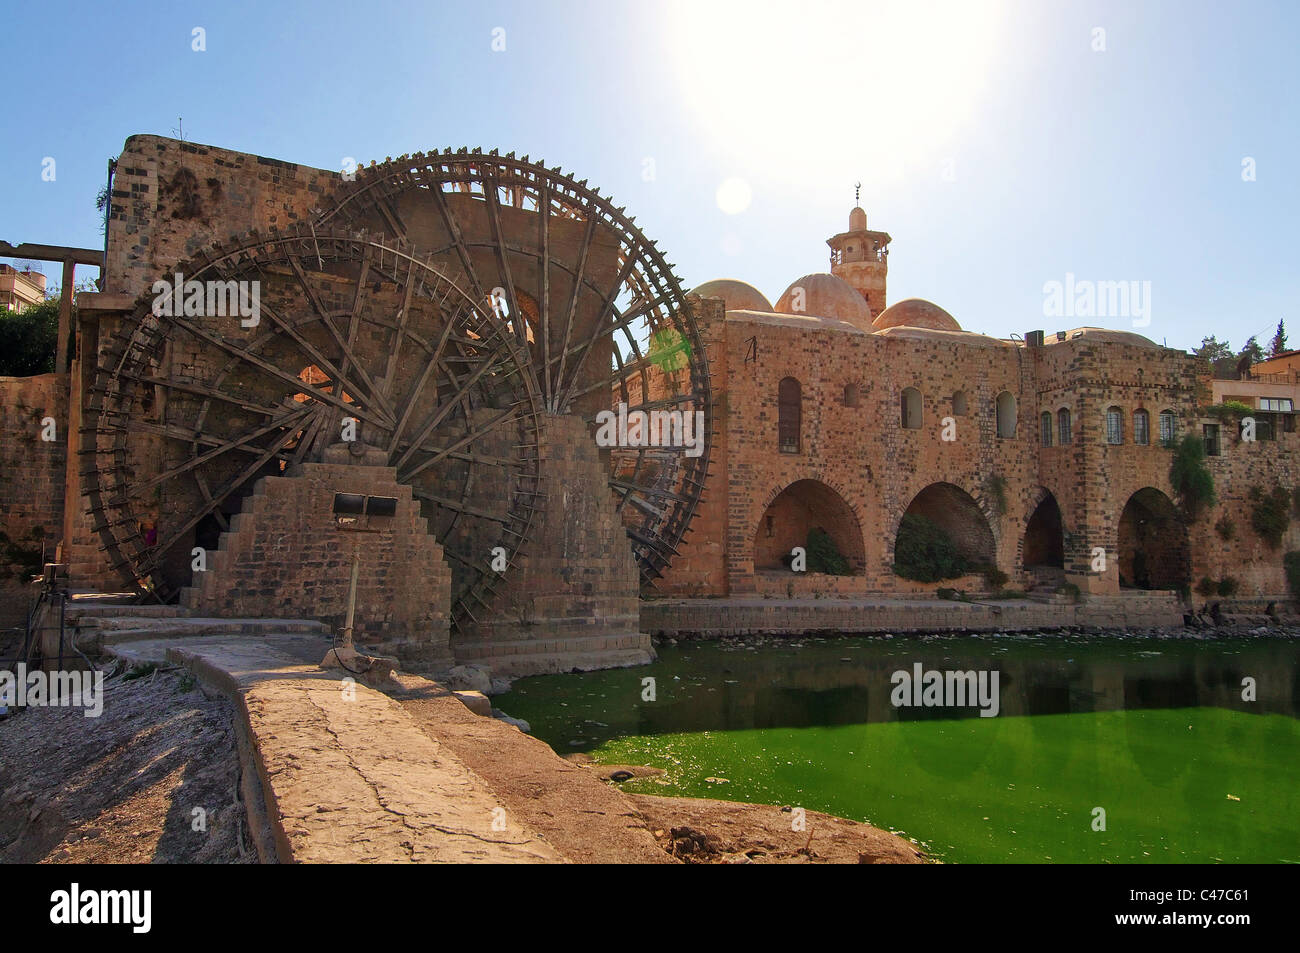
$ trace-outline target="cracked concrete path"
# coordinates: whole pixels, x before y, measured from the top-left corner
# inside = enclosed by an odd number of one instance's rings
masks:
[[[342,681],[345,673],[318,669],[328,643],[312,636],[288,635],[259,638],[215,636],[133,643],[119,654],[138,660],[163,658],[189,666],[202,678],[225,689],[235,700],[248,726],[280,860],[300,862],[564,862],[553,846],[510,814],[483,780],[422,729],[396,700],[363,684]]]

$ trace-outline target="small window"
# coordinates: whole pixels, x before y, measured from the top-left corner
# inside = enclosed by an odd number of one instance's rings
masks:
[[[1172,410],[1164,410],[1159,415],[1159,437],[1162,444],[1169,445],[1173,443],[1176,438],[1177,432],[1176,417]]]
[[[967,397],[964,391],[960,391],[955,392],[952,398],[952,410],[954,415],[959,416],[963,416],[968,413],[967,402]]]
[[[904,389],[901,396],[901,424],[903,428],[914,430],[920,429],[922,425],[922,396],[918,389],[909,387]]]
[[[1015,436],[1017,421],[1016,400],[1010,392],[1004,391],[997,396],[996,403],[996,414],[997,436],[1004,438],[1011,438]]]
[[[859,386],[855,383],[849,383],[844,386],[843,400],[844,406],[855,408],[859,406]]]
[[[1040,437],[1041,447],[1052,447],[1052,417],[1051,413],[1046,411],[1041,413],[1040,418]]]
[[[1282,424],[1282,431],[1285,433],[1295,433],[1295,416],[1292,414],[1285,414],[1281,416]]]
[[[795,378],[788,377],[781,380],[778,391],[778,435],[779,451],[785,453],[800,453],[801,413],[801,385]]]
[[[1215,424],[1205,424],[1202,429],[1206,456],[1220,456],[1219,426]]]
[[[1290,413],[1293,409],[1291,399],[1281,399],[1259,398],[1258,401],[1259,406],[1258,409],[1266,411]]]
[[[1072,442],[1072,424],[1070,411],[1066,408],[1062,408],[1057,411],[1058,435],[1058,440],[1061,445],[1065,445]]]
[[[1106,411],[1106,442],[1111,445],[1119,445],[1123,443],[1123,416],[1120,408],[1112,406]]]
[[[1148,445],[1150,441],[1149,438],[1149,413],[1145,410],[1138,410],[1134,412],[1133,421],[1134,443],[1138,445]]]

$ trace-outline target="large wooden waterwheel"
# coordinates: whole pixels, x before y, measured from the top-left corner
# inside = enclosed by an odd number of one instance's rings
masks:
[[[548,413],[577,413],[593,424],[596,413],[624,404],[628,413],[661,411],[703,421],[701,443],[689,454],[672,447],[623,448],[609,451],[610,484],[640,567],[643,585],[650,585],[676,555],[699,503],[707,475],[713,423],[707,364],[698,329],[672,267],[626,213],[585,183],[528,158],[464,150],[406,156],[358,171],[353,182],[344,183],[315,219],[318,228],[345,226],[405,242],[507,322],[530,363]]]
[[[256,325],[236,314],[215,315],[212,308],[189,309],[177,295],[171,307],[156,294],[143,297],[101,357],[82,442],[92,517],[116,568],[140,587],[166,599],[191,582],[192,551],[213,548],[259,477],[285,474],[333,443],[347,440],[349,423],[357,444],[382,449],[401,482],[410,484],[453,570],[453,625],[475,620],[488,608],[499,574],[489,571],[492,550],[501,546],[512,563],[530,539],[539,484],[538,393],[528,354],[512,328],[473,292],[397,241],[317,229],[239,238],[175,269],[187,282],[257,282],[260,298]]]

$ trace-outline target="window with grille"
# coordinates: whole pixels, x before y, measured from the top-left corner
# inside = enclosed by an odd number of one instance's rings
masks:
[[[1167,410],[1159,413],[1159,438],[1163,444],[1170,444],[1176,439],[1176,417],[1172,411]]]
[[[1149,415],[1147,411],[1143,410],[1134,411],[1133,420],[1134,443],[1140,445],[1149,445]]]
[[[1040,416],[1040,440],[1043,447],[1052,447],[1052,415],[1048,412],[1043,412]]]
[[[1058,411],[1057,417],[1058,419],[1058,440],[1061,445],[1072,443],[1072,438],[1071,415],[1068,409],[1063,408]]]
[[[1123,443],[1123,422],[1122,411],[1117,407],[1110,407],[1106,413],[1106,442],[1111,445],[1118,445]]]

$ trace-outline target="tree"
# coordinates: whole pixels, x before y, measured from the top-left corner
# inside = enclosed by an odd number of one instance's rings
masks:
[[[1239,358],[1245,357],[1249,357],[1251,365],[1265,360],[1265,355],[1255,336],[1251,336],[1242,350],[1238,355]]]
[[[1284,325],[1284,320],[1280,319],[1274,336],[1270,345],[1269,357],[1276,357],[1287,350],[1287,338]]]
[[[40,304],[30,306],[19,312],[0,311],[0,376],[30,376],[53,372],[55,368],[59,318],[59,299],[50,299]]]
[[[1196,356],[1212,364],[1214,361],[1235,356],[1228,341],[1219,342],[1214,335],[1202,339],[1201,346],[1192,352]]]

